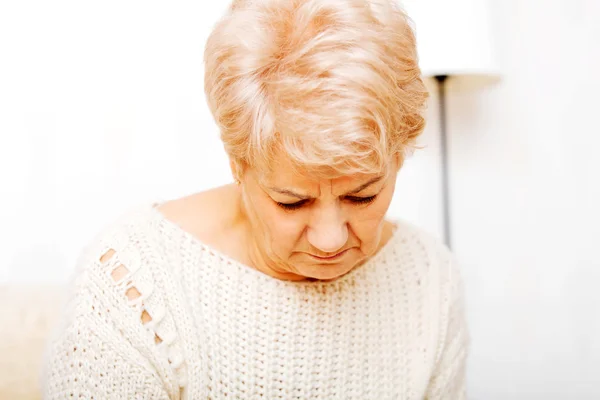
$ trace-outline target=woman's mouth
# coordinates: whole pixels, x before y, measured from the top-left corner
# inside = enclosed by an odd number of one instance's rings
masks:
[[[310,256],[317,260],[322,261],[328,261],[337,260],[337,259],[342,257],[349,249],[347,249],[333,255],[323,256],[319,256],[312,254],[310,254]]]

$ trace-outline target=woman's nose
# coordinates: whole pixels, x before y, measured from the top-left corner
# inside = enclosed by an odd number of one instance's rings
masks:
[[[318,250],[324,253],[334,253],[341,249],[346,243],[348,239],[348,230],[347,223],[339,216],[335,215],[328,218],[320,218],[312,223],[307,232],[307,238],[310,244]]]

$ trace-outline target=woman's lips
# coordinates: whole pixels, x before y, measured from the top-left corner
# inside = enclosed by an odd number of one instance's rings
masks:
[[[323,261],[330,261],[339,258],[346,253],[349,249],[347,249],[331,256],[319,256],[312,254],[310,254],[310,256],[318,260]]]

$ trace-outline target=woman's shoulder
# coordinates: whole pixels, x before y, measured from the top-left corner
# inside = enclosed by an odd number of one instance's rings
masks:
[[[142,263],[142,258],[148,255],[146,250],[154,247],[156,237],[153,220],[155,203],[148,202],[131,206],[121,211],[104,224],[93,236],[89,238],[80,250],[71,276],[72,280],[80,282],[103,277],[102,273],[106,274],[110,259],[111,265],[118,260],[129,265],[133,273]]]
[[[170,393],[176,393],[180,372],[172,366],[172,357],[179,357],[176,333],[173,329],[173,319],[165,295],[174,291],[177,285],[169,282],[160,271],[164,262],[157,250],[158,236],[156,230],[154,203],[132,207],[107,224],[96,235],[81,251],[72,279],[67,288],[66,303],[63,307],[62,315],[49,341],[47,351],[47,378],[54,379],[52,374],[81,356],[101,371],[109,362],[121,373],[141,375],[148,382],[155,381],[158,375],[166,385],[165,389]]]
[[[142,203],[132,206],[121,212],[99,230],[79,252],[72,279],[80,283],[84,281],[95,286],[98,280],[104,280],[108,277],[118,281],[135,277],[143,277],[146,284],[150,285],[149,279],[144,276],[159,278],[175,272],[177,257],[185,254],[187,249],[191,253],[199,247],[194,245],[201,242],[211,245],[214,238],[219,238],[219,230],[223,227],[222,209],[227,198],[225,187],[194,194],[171,200],[160,200]]]
[[[398,258],[408,259],[417,264],[420,269],[430,275],[434,275],[443,282],[447,283],[452,280],[460,279],[460,271],[456,256],[450,249],[438,236],[427,230],[405,219],[395,219],[396,229],[392,241],[392,249]]]
[[[81,251],[77,264],[79,269],[97,265],[101,259],[108,260],[110,255],[115,255],[122,261],[127,261],[133,271],[137,270],[142,262],[147,265],[152,264],[166,247],[183,248],[182,240],[188,241],[191,237],[207,244],[217,235],[224,225],[223,212],[230,188],[225,186],[168,200],[159,200],[138,204],[123,211],[100,229]]]
[[[419,247],[430,255],[439,253],[440,256],[445,257],[451,256],[451,252],[447,245],[436,235],[432,232],[406,219],[400,218],[392,220],[395,226],[395,230],[393,239],[396,245],[402,248],[409,250],[414,247]]]
[[[100,302],[112,301],[114,292],[128,290],[126,281],[131,281],[133,277],[142,274],[144,269],[151,268],[156,259],[151,253],[156,247],[156,236],[153,219],[155,203],[143,203],[131,207],[121,212],[99,230],[95,234],[80,251],[72,275],[69,289],[73,297],[79,297],[84,293],[94,289],[100,289],[99,293],[94,294]]]
[[[432,321],[437,315],[438,337],[438,346],[436,350],[436,360],[442,368],[450,368],[444,359],[452,360],[453,365],[457,365],[466,352],[470,341],[466,319],[466,310],[464,274],[458,257],[439,237],[409,222],[403,221],[399,223],[398,246],[403,248],[405,254],[410,253],[408,259],[412,260],[414,266],[421,270],[423,274],[417,274],[417,286],[429,299]],[[439,374],[435,379],[443,382],[444,376]]]
[[[111,313],[104,316],[114,318],[131,313],[133,309],[163,302],[159,299],[165,296],[159,288],[165,287],[164,280],[167,264],[162,250],[164,240],[161,236],[159,222],[156,207],[159,202],[147,202],[131,206],[118,214],[101,228],[96,233],[79,252],[70,280],[66,285],[66,302],[63,312],[65,322],[70,323],[84,315],[97,319],[93,314],[103,310],[111,310]],[[119,324],[126,322],[128,318],[112,322]],[[154,314],[162,314],[164,310],[154,310]],[[139,318],[143,314],[138,310]],[[142,317],[147,319],[147,312]]]

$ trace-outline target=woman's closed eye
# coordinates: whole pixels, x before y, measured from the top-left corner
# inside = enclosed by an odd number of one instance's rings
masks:
[[[343,198],[353,204],[361,205],[362,204],[369,204],[374,201],[377,195],[365,197],[351,196],[347,196]],[[276,202],[278,206],[286,210],[296,210],[300,208],[306,204],[309,200],[303,200],[296,202],[292,203],[288,203]]]
[[[294,210],[298,209],[304,205],[309,200],[303,200],[293,203],[288,203],[276,202],[278,206],[286,210]]]
[[[350,196],[346,196],[345,199],[355,204],[368,204],[374,201],[377,196],[378,195],[374,195],[372,196],[364,197]]]

